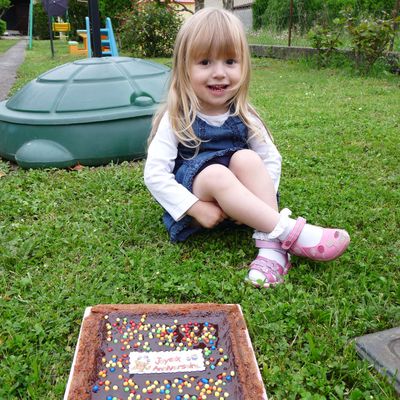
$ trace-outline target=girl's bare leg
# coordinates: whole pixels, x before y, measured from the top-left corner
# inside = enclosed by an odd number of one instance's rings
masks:
[[[258,197],[277,211],[278,208],[274,186],[269,174],[266,170],[263,162],[256,152],[249,150],[243,150],[235,153],[232,157],[229,167],[243,184]],[[250,269],[248,273],[247,279],[251,282],[256,285],[268,286],[275,283],[282,282],[281,274],[285,274],[290,266],[287,253],[274,247],[272,248],[259,248],[257,257],[250,265]],[[265,233],[256,231],[253,237],[270,242],[267,238]],[[270,262],[275,262],[276,270],[267,269]],[[253,267],[256,265],[265,267],[261,270]],[[260,177],[260,180],[253,179],[254,175]]]
[[[233,154],[229,166],[229,168],[244,186],[248,189],[255,195],[275,210],[278,211],[276,195],[273,183],[271,178],[265,167],[264,163],[257,153],[251,150],[241,150]]]
[[[227,215],[233,219],[252,227],[261,233],[268,233],[273,231],[280,219],[280,215],[277,210],[274,186],[260,159],[253,155],[251,151],[239,151],[232,157],[229,168],[216,164],[209,166],[199,173],[193,183],[193,193],[200,199],[196,207],[196,212],[190,215],[196,217],[195,213],[199,215],[209,215],[207,204],[214,204],[221,209],[221,218]],[[337,230],[323,230],[322,228],[307,224],[302,228],[295,245],[307,249],[301,254],[312,259],[329,260],[339,256],[347,247],[349,241],[347,232],[341,233]],[[251,263],[248,278],[255,286],[261,285],[265,287],[282,282],[282,277],[287,271],[290,266],[286,253],[269,247],[260,249],[259,256]],[[281,234],[277,235],[280,241],[286,238],[293,229],[296,221],[289,218]],[[322,231],[331,236],[335,235],[338,246],[332,246],[321,242]],[[318,243],[327,245],[327,254],[318,258],[311,251],[321,247]],[[343,237],[344,244],[339,243],[341,237]],[[268,251],[266,256],[261,252]],[[311,256],[307,254],[309,248]],[[333,242],[333,238],[328,239]]]
[[[211,165],[207,167],[196,176],[193,185],[193,192],[201,201],[208,202],[217,202],[226,215],[239,222],[264,232],[271,232],[276,225],[279,219],[275,196],[275,192],[272,181],[260,159],[244,154],[244,157],[235,154],[228,168],[218,164]]]

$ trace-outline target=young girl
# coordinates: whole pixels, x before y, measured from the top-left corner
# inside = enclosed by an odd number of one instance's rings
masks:
[[[277,196],[281,167],[281,157],[272,141],[268,131],[248,101],[248,92],[250,76],[250,56],[244,31],[240,21],[231,13],[220,9],[206,8],[194,14],[182,27],[177,36],[174,52],[172,75],[166,104],[155,116],[149,142],[148,154],[144,172],[145,183],[152,194],[165,210],[164,221],[172,242],[181,241],[202,228],[212,228],[228,218],[256,229],[253,237],[259,250],[258,256],[251,264],[247,279],[256,286],[267,287],[281,282],[290,267],[289,254],[307,257],[313,260],[326,261],[339,257],[347,248],[350,240],[347,231],[323,228],[307,224],[303,218],[291,219],[289,209],[278,211]]]

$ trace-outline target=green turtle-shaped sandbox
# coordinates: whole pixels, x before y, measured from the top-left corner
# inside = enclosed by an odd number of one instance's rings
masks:
[[[107,57],[82,59],[58,67],[48,71],[26,85],[11,98],[0,103],[0,156],[8,160],[14,161],[24,168],[69,167],[78,164],[92,166],[141,158],[145,155],[146,143],[150,130],[152,116],[165,96],[170,70],[166,66],[148,61],[126,57]]]

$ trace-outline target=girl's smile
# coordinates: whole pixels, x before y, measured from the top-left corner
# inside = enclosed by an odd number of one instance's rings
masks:
[[[214,96],[223,96],[228,88],[229,88],[229,85],[209,85],[208,87],[210,91],[211,91]]]
[[[211,58],[198,60],[192,63],[190,71],[190,83],[199,101],[201,109],[200,111],[208,115],[218,115],[226,112],[229,106],[228,102],[234,96],[237,91],[241,75],[241,67],[238,61],[234,59],[229,59],[214,57]]]

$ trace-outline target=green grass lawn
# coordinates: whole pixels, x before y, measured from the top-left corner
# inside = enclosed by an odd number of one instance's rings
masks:
[[[344,70],[310,68],[305,63],[258,59],[254,61],[251,99],[271,129],[284,160],[281,187],[281,205],[292,209],[295,216],[302,215],[312,223],[347,228],[352,238],[350,248],[339,260],[324,264],[296,258],[284,285],[268,290],[257,290],[243,282],[248,266],[256,253],[249,229],[242,228],[230,231],[210,231],[177,245],[170,244],[161,220],[162,211],[147,191],[142,180],[142,161],[76,171],[58,170],[23,170],[3,160],[0,164],[0,399],[59,399],[63,396],[85,307],[101,303],[175,303],[198,302],[238,303],[242,306],[269,399],[366,399],[397,399],[396,394],[390,383],[356,355],[353,342],[354,337],[400,325],[399,218],[399,77],[387,75],[363,78]],[[15,88],[58,63],[67,62],[70,58],[59,51],[54,61],[47,52],[28,52]]]
[[[276,32],[269,30],[265,29],[261,29],[256,31],[251,31],[247,33],[248,40],[250,44],[275,45],[281,45],[285,46],[288,45],[288,31]],[[310,46],[310,43],[306,36],[296,35],[292,34],[291,39],[291,46]]]
[[[7,50],[16,44],[18,40],[14,39],[2,39],[4,40],[0,40],[0,55],[4,54]]]

